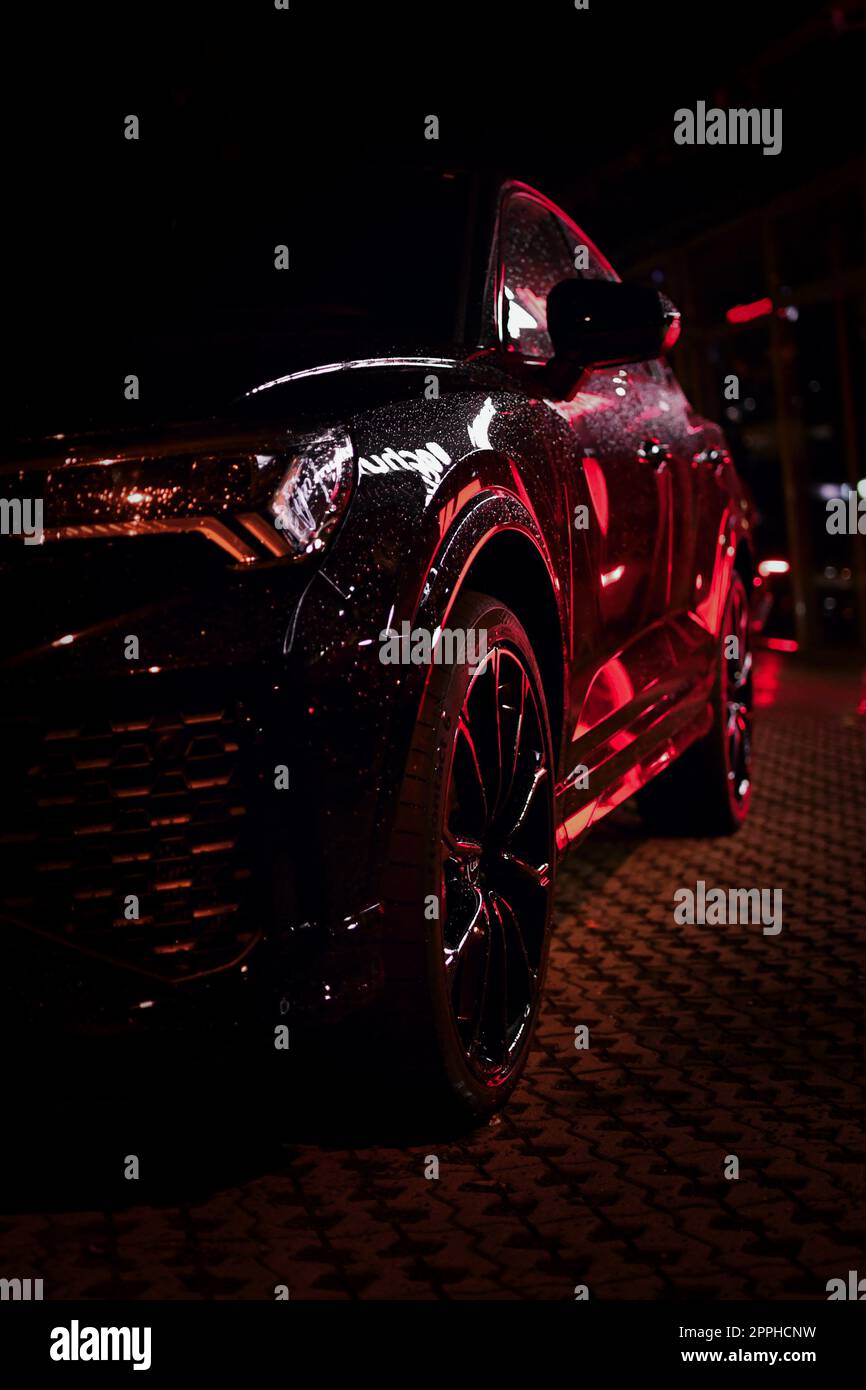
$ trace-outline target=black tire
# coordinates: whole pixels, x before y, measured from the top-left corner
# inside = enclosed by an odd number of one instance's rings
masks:
[[[752,654],[750,641],[748,593],[742,577],[735,570],[729,589],[718,648],[716,676],[711,697],[713,721],[710,731],[637,795],[637,801],[644,819],[656,832],[693,835],[732,834],[742,825],[749,811],[752,791]],[[737,654],[726,658],[727,638],[736,635],[739,645]]]
[[[550,729],[542,682],[527,634],[514,614],[496,599],[465,591],[449,614],[448,628],[486,634],[486,656],[474,670],[466,664],[431,665],[398,804],[385,887],[385,1003],[380,1025],[390,1077],[412,1108],[478,1119],[497,1110],[512,1092],[526,1063],[543,987],[549,944],[554,869],[553,768]]]

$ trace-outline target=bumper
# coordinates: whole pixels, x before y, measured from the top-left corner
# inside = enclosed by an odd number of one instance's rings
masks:
[[[4,963],[0,1001],[4,1031],[20,1043],[22,1036],[56,1039],[57,1035],[85,1037],[165,1038],[172,1035],[195,1036],[241,1034],[251,1040],[260,1034],[272,1039],[275,1025],[282,1023],[312,1028],[340,1021],[374,1000],[381,985],[381,909],[376,903],[337,926],[303,922],[278,940],[265,935],[237,962],[177,984],[104,959],[6,919],[0,919],[4,943]]]
[[[397,776],[403,773],[410,729],[395,730],[396,713],[412,706],[405,687],[386,679],[371,642],[386,610],[379,576],[340,589],[319,572],[278,566],[244,574],[186,565],[141,539],[90,546],[80,540],[28,559],[26,602],[5,663],[0,722],[7,757],[0,823],[0,971],[11,1015],[76,1030],[144,1032],[199,1022],[249,1022],[272,1030],[289,1009],[315,1022],[355,1009],[377,993],[381,984],[379,887]],[[126,659],[130,633],[139,641],[139,659]],[[288,785],[278,786],[277,769],[286,769]]]
[[[282,666],[266,672],[245,668],[142,674],[122,680],[6,685],[2,731],[7,760],[0,828],[0,915],[3,1017],[14,1030],[131,1035],[229,1027],[272,1031],[282,1021],[318,1024],[365,1006],[381,985],[380,910],[368,888],[376,867],[363,851],[368,788],[359,783],[355,762],[343,763],[333,730],[342,726],[302,671]],[[354,800],[339,793],[345,778],[354,780]],[[288,768],[288,787],[276,787],[278,767]],[[359,852],[349,861],[344,847],[353,837]]]

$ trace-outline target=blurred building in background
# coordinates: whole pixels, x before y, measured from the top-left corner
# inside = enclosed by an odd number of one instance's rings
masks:
[[[625,268],[628,274],[662,287],[682,309],[686,328],[676,355],[677,373],[696,408],[711,417],[723,419],[741,472],[753,492],[761,514],[760,555],[790,562],[790,585],[776,585],[780,597],[771,630],[784,631],[805,648],[866,643],[866,536],[828,533],[827,501],[854,492],[862,503],[866,529],[866,161],[855,161],[693,236],[665,246],[663,252]]]

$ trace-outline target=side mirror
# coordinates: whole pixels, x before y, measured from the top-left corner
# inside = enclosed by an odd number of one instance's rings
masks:
[[[652,289],[616,281],[575,279],[558,283],[549,293],[547,301],[547,324],[555,355],[545,371],[565,396],[572,389],[583,370],[654,359],[674,345],[680,333],[680,313],[666,296]]]

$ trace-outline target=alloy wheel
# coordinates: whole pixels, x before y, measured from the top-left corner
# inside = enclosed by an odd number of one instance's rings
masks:
[[[532,682],[519,653],[506,645],[495,646],[475,670],[466,693],[455,733],[446,795],[442,847],[444,918],[444,966],[452,1013],[467,1063],[491,1085],[507,1077],[528,1038],[530,1023],[539,988],[552,888],[553,850],[550,770],[543,724]]]
[[[725,752],[727,776],[733,801],[739,808],[745,803],[751,788],[752,702],[752,652],[750,647],[749,618],[746,597],[741,585],[735,583],[728,606],[725,633]],[[727,657],[728,640],[732,636],[738,640],[734,656]]]

